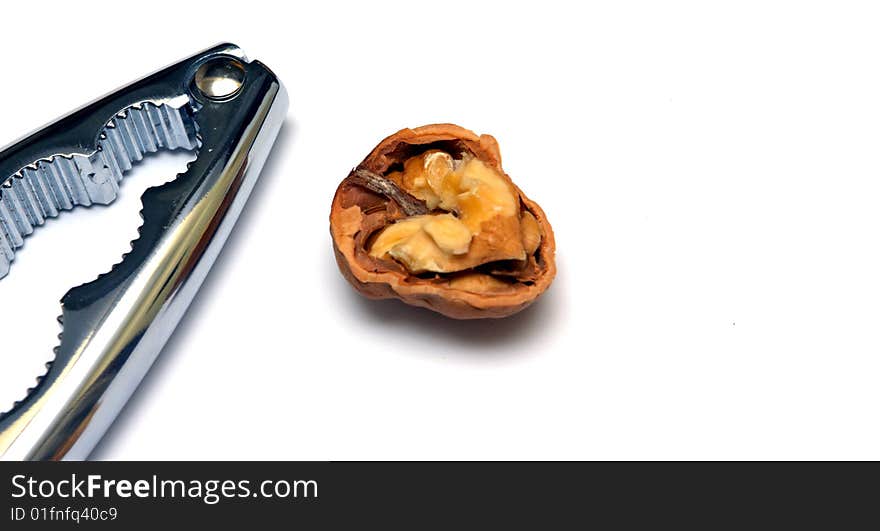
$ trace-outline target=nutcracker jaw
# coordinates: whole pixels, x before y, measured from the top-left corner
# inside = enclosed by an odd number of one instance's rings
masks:
[[[68,115],[0,152],[0,277],[5,275],[23,239],[46,220],[78,205],[107,204],[114,200],[124,173],[147,154],[164,149],[197,150],[198,155],[185,172],[169,183],[147,190],[142,197],[144,222],[130,252],[113,268],[90,283],[71,289],[62,300],[62,338],[47,372],[19,403],[0,417],[0,458],[7,460],[86,459],[159,354],[200,287],[243,208],[282,125],[288,106],[287,94],[277,77],[261,63],[248,60],[238,47],[224,43],[150,75]]]

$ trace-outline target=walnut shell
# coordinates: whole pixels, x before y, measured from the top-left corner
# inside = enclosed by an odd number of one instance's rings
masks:
[[[527,198],[502,169],[500,151],[496,140],[490,135],[477,135],[471,131],[452,124],[434,124],[400,131],[386,138],[340,183],[333,200],[330,215],[330,227],[336,259],[341,273],[360,294],[373,299],[397,298],[408,304],[426,308],[457,319],[498,318],[511,315],[530,305],[549,287],[556,273],[554,236],[551,225],[540,206]],[[511,186],[520,199],[520,218],[526,211],[533,215],[539,226],[541,240],[536,250],[523,261],[490,263],[470,271],[451,274],[413,275],[402,265],[389,257],[379,258],[370,255],[367,249],[372,236],[391,223],[407,217],[406,201],[392,199],[392,195],[365,185],[357,178],[358,170],[384,176],[401,167],[403,162],[430,149],[440,149],[451,154],[469,154],[495,169]]]

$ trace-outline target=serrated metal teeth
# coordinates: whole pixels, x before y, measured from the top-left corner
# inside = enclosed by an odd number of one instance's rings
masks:
[[[159,106],[147,102],[129,108],[117,114],[105,127],[99,136],[98,149],[90,155],[58,155],[30,164],[12,176],[7,176],[0,185],[0,279],[7,274],[16,250],[22,246],[25,238],[48,219],[56,217],[59,213],[81,205],[108,204],[116,199],[120,182],[124,174],[147,155],[165,149],[171,150],[178,149],[195,150],[198,145],[196,126],[190,108],[185,105],[179,108],[164,104]]]

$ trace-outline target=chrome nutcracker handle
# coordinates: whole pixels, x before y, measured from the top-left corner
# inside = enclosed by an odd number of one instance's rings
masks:
[[[216,46],[131,84],[64,117],[0,152],[0,277],[4,276],[24,238],[45,220],[78,205],[107,204],[115,199],[124,172],[148,153],[164,149],[196,149],[198,156],[185,172],[167,184],[147,190],[142,197],[144,222],[130,252],[112,270],[91,282],[71,290],[62,298],[62,341],[46,373],[24,399],[0,417],[0,456],[7,460],[86,459],[151,366],[195,296],[243,208],[282,125],[288,106],[287,94],[277,77],[264,64],[248,60],[237,46],[227,44]]]

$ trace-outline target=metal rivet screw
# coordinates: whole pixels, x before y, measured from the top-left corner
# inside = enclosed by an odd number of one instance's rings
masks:
[[[210,60],[203,64],[196,72],[194,79],[195,87],[205,96],[214,100],[224,100],[233,97],[240,91],[244,81],[245,71],[243,64],[232,58],[223,57]]]

